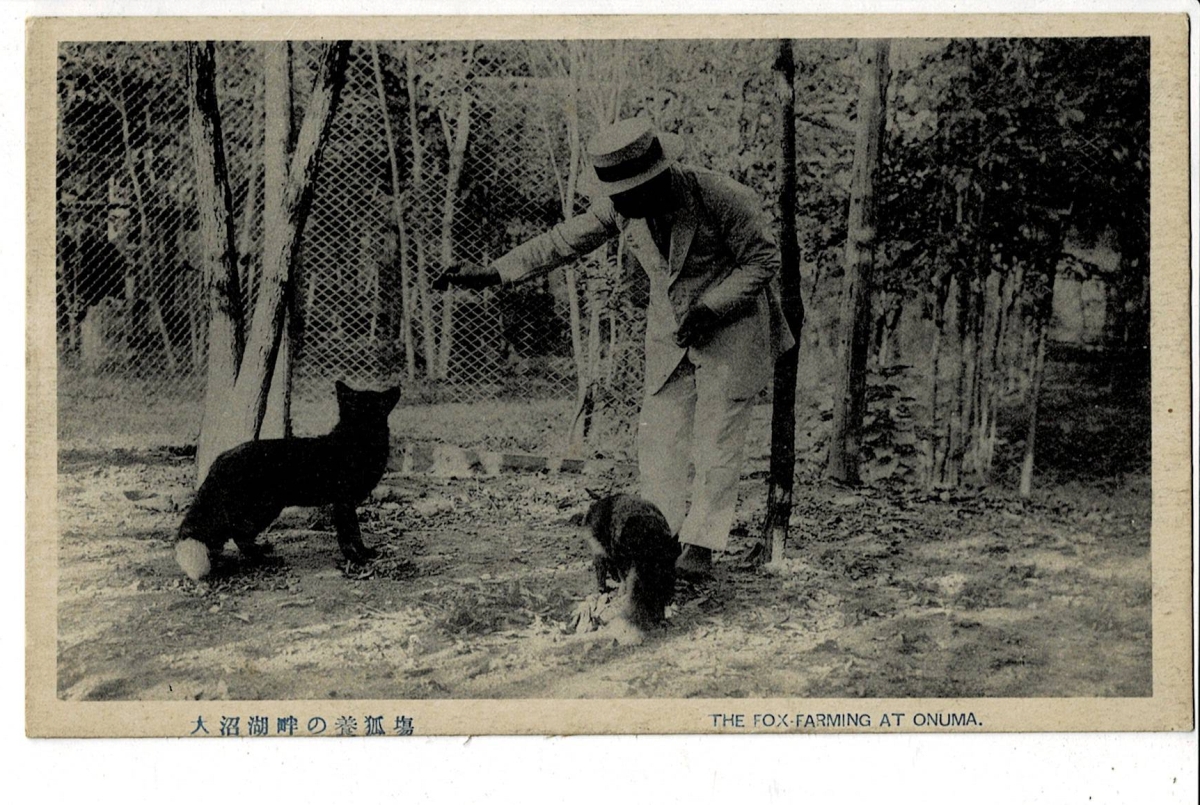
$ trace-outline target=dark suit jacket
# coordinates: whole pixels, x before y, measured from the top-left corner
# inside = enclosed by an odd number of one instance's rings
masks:
[[[763,389],[772,376],[775,358],[795,344],[782,312],[778,287],[779,251],[757,197],[750,189],[712,171],[673,164],[673,186],[681,204],[673,212],[669,256],[665,259],[655,244],[646,221],[618,216],[608,198],[598,200],[587,212],[563,222],[498,258],[492,265],[506,283],[534,276],[587,254],[623,232],[628,236],[628,246],[650,278],[650,298],[647,310],[645,392],[652,395],[662,387],[685,355],[697,366],[717,378],[729,399],[745,399]],[[704,345],[685,349],[675,345],[675,333],[684,315],[696,304],[704,304],[723,318]]]

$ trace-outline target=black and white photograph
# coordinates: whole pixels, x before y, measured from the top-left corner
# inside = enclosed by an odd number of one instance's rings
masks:
[[[1190,660],[1186,163],[1174,168],[1152,151],[1152,59],[1186,57],[1173,23],[1147,21],[1140,31],[991,35],[733,36],[711,20],[706,35],[103,36],[91,40],[46,29],[55,65],[46,87],[52,201],[46,249],[29,267],[45,291],[42,382],[50,387],[47,708],[76,703],[179,703],[147,735],[419,735],[480,730],[438,723],[434,703],[491,703],[517,732],[1020,729],[1019,718],[987,709],[988,700],[1091,701],[1071,728],[1110,724],[1098,716],[1107,700],[1138,710],[1108,728],[1191,728],[1190,679],[1162,679],[1164,658]],[[602,708],[706,701],[685,716],[646,714],[620,727]],[[563,722],[518,712],[523,701],[596,702]],[[875,701],[920,700],[903,721]],[[137,734],[143,727],[84,727],[85,734]]]

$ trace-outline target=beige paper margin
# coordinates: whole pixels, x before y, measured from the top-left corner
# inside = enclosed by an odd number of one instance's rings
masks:
[[[397,714],[411,717],[418,735],[716,733],[1110,731],[1176,731],[1193,729],[1191,550],[1189,245],[1188,18],[1185,14],[1128,14],[718,16],[280,17],[39,18],[27,25],[27,245],[26,732],[31,737],[187,736],[201,715],[215,736],[222,716],[240,716],[244,736],[249,716],[325,718],[331,735],[338,715],[383,715],[388,727]],[[1147,36],[1151,38],[1152,500],[1153,696],[1144,698],[964,699],[465,700],[351,701],[66,702],[56,699],[57,465],[55,315],[54,309],[56,72],[57,45],[64,41],[203,39],[230,40],[329,39],[740,38],[979,37],[985,36]],[[753,726],[753,714],[867,713],[873,727],[783,731]],[[973,713],[981,727],[919,728],[912,723],[915,713]],[[743,714],[746,728],[714,726],[712,714]],[[879,728],[881,714],[906,713],[905,727]]]

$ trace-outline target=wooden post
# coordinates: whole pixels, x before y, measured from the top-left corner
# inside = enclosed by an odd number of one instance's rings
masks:
[[[761,535],[764,548],[761,559],[764,563],[783,560],[784,548],[789,532],[795,473],[795,405],[799,347],[804,316],[799,267],[800,259],[796,228],[797,200],[795,105],[795,76],[794,41],[786,39],[781,41],[775,66],[777,87],[782,109],[781,153],[780,240],[780,291],[785,318],[797,344],[778,358],[774,369],[771,432],[771,449],[767,507]]]

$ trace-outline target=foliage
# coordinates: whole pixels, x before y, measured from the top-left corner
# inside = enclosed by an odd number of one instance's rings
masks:
[[[830,40],[803,44],[798,48],[796,89],[798,229],[802,261],[813,267],[810,287],[805,289],[811,298],[824,278],[841,276],[853,148],[853,123],[857,101],[855,83],[857,77],[853,41]]]
[[[1145,310],[1144,283],[1133,277],[1145,266],[1144,239],[1148,234],[1146,175],[1148,146],[1145,42],[1138,40],[998,39],[915,43],[897,63],[885,164],[878,290],[916,304],[936,323],[941,344],[952,351],[930,370],[946,391],[930,412],[929,433],[941,434],[952,463],[968,458],[982,474],[990,468],[995,410],[1000,406],[998,379],[1011,364],[1019,372],[1032,371],[1024,330],[1045,327],[1055,274],[1064,262],[1074,271],[1097,272],[1099,268],[1064,252],[1069,238],[1089,244],[1113,240],[1121,251],[1123,270],[1109,281],[1112,309]]]
[[[866,390],[866,413],[863,424],[861,459],[861,474],[864,482],[870,483],[885,479],[895,479],[912,482],[919,481],[921,471],[918,426],[922,413],[917,397],[905,392],[899,383],[910,378],[912,366],[892,365],[869,375]]]

